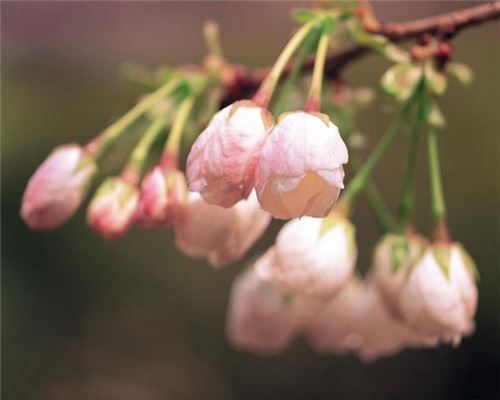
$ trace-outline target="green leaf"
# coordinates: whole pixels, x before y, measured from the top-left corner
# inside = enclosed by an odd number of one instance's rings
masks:
[[[473,79],[473,73],[471,69],[467,65],[460,63],[450,62],[447,66],[446,71],[460,82],[464,84],[470,84]]]
[[[331,16],[327,16],[323,19],[322,26],[322,33],[326,33],[325,34],[329,33],[333,30],[335,23],[336,20]]]
[[[384,54],[386,58],[394,62],[399,63],[409,62],[409,58],[408,54],[404,50],[397,46],[392,43],[388,42],[385,46],[384,50]]]
[[[353,20],[350,20],[346,25],[354,41],[364,46],[366,46],[383,55],[385,49],[385,45],[388,43],[388,39],[383,36],[375,34],[370,33],[364,30],[360,24]]]
[[[428,64],[425,70],[425,74],[428,85],[434,94],[441,96],[445,92],[447,85],[447,81],[445,75],[440,72],[436,71],[433,67]]]
[[[298,22],[303,24],[308,22],[318,17],[318,13],[309,9],[297,9],[292,12],[292,15],[294,19]]]
[[[449,268],[450,262],[451,250],[450,246],[446,245],[433,245],[432,250],[433,255],[439,266],[447,278],[449,278]]]
[[[422,73],[421,68],[408,63],[400,63],[402,64],[397,64],[389,68],[382,77],[381,82],[383,88],[386,93],[401,101],[407,100],[413,92],[421,77]]]

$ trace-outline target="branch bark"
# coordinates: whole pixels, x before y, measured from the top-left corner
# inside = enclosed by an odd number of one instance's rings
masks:
[[[418,37],[424,33],[449,39],[465,28],[500,18],[500,0],[495,2],[479,5],[448,13],[399,23],[383,23],[374,33],[382,35],[396,43]],[[255,91],[266,75],[268,70],[264,69],[251,70],[241,65],[233,65],[227,71],[224,78],[225,88],[224,104],[243,98],[247,98]],[[371,49],[365,46],[357,45],[349,45],[327,56],[325,67],[325,74],[330,78],[335,78],[350,63],[370,53]],[[314,58],[306,60],[303,66],[303,71],[311,70],[314,64]],[[283,77],[290,72],[291,64],[284,70]]]

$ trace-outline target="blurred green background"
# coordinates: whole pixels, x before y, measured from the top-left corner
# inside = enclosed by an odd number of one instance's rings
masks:
[[[107,243],[86,227],[83,210],[60,230],[49,233],[31,233],[17,216],[26,181],[54,146],[69,141],[87,141],[132,104],[139,92],[118,77],[117,71],[124,62],[136,61],[149,66],[197,62],[204,56],[203,22],[209,18],[220,22],[224,50],[229,60],[253,66],[269,66],[294,27],[289,14],[295,3],[285,2],[1,2],[2,65],[1,78],[2,179],[2,399],[161,399],[352,398],[375,399],[404,398],[499,398],[500,356],[499,291],[500,231],[499,227],[500,33],[498,21],[465,31],[454,40],[456,60],[470,64],[477,78],[467,89],[452,81],[442,107],[450,123],[441,135],[442,165],[451,229],[454,238],[464,243],[478,264],[482,279],[476,333],[456,349],[410,350],[365,366],[353,356],[319,356],[300,340],[285,354],[266,359],[232,350],[224,337],[224,320],[231,282],[243,265],[232,265],[216,273],[203,262],[185,258],[174,248],[172,232],[134,230],[121,240]],[[468,2],[404,2],[374,2],[375,11],[382,21],[410,19],[468,6]],[[385,198],[395,208],[400,192],[407,137],[401,135],[375,174]],[[362,269],[368,265],[371,249],[380,234],[365,200],[359,201],[355,216]],[[371,147],[389,122],[383,101],[378,101],[360,116],[358,123]],[[354,85],[376,85],[388,63],[371,56],[349,69],[347,79]],[[425,232],[430,225],[425,157],[421,157],[418,179],[418,224]],[[251,253],[268,247],[280,226],[274,225]]]

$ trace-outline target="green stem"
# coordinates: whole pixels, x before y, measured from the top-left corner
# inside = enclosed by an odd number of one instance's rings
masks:
[[[224,59],[220,39],[219,31],[217,23],[213,21],[207,21],[204,26],[204,34],[206,43],[210,54],[222,60]]]
[[[167,141],[165,147],[164,153],[172,154],[173,155],[177,155],[178,153],[181,139],[187,120],[192,109],[195,101],[195,96],[189,96],[180,105],[176,115]]]
[[[389,145],[393,140],[398,132],[402,121],[402,113],[399,113],[396,118],[368,158],[355,175],[342,195],[341,199],[343,207],[349,209],[354,200],[365,187],[371,173],[385,152]]]
[[[320,111],[322,88],[324,69],[330,36],[330,29],[326,27],[328,25],[324,25],[319,42],[316,54],[311,86],[304,108],[305,111],[314,112]]]
[[[400,205],[399,214],[399,229],[403,230],[408,223],[410,219],[413,208],[414,188],[418,144],[419,134],[419,128],[418,124],[414,122],[411,133],[409,150],[407,163],[403,187],[403,192]]]
[[[311,32],[307,39],[305,41],[304,46],[298,54],[293,64],[292,69],[288,75],[285,82],[282,86],[280,91],[279,96],[275,103],[274,107],[274,114],[277,118],[286,108],[287,102],[289,98],[290,93],[296,82],[298,78],[301,74],[303,64],[310,51],[310,46],[312,41],[316,40],[316,35]]]
[[[348,212],[354,200],[365,187],[372,171],[378,163],[388,147],[395,137],[399,130],[401,123],[405,117],[407,117],[410,110],[413,105],[418,102],[425,88],[425,81],[422,79],[417,85],[413,93],[404,104],[393,122],[388,129],[366,161],[358,171],[345,190],[341,198],[341,207]]]
[[[262,107],[267,107],[282,73],[284,69],[295,52],[300,46],[310,32],[318,22],[318,19],[313,19],[302,26],[294,35],[287,44],[276,61],[271,70],[262,83],[254,97],[253,100],[256,104]]]
[[[438,225],[446,219],[446,210],[443,193],[440,170],[438,146],[437,135],[435,129],[431,127],[428,134],[428,149],[429,167],[431,186],[431,196],[433,217]]]
[[[129,170],[134,171],[139,175],[141,174],[144,164],[150,151],[151,147],[159,134],[165,127],[166,122],[166,118],[163,116],[159,116],[154,119],[149,126],[133,150],[128,162],[124,170]]]
[[[376,185],[371,178],[368,181],[364,189],[365,195],[371,207],[374,212],[377,223],[382,231],[385,232],[391,231],[395,225],[394,219],[387,207]],[[358,170],[360,164],[357,152],[353,148],[351,151],[351,161],[355,170]]]
[[[100,135],[94,140],[87,145],[87,150],[98,159],[102,157],[128,127],[133,123],[144,113],[176,89],[182,81],[181,79],[173,79],[163,85],[140,101],[119,119],[111,125]]]

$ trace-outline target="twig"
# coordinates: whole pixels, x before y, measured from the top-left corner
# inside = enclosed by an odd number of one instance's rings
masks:
[[[394,42],[399,42],[420,36],[424,33],[440,36],[449,40],[462,29],[500,18],[500,0],[491,3],[479,5],[448,13],[399,23],[384,23],[374,33],[382,35]],[[227,103],[250,96],[256,89],[266,75],[267,69],[250,70],[242,65],[232,65],[227,71],[224,78],[225,86],[225,94],[223,103]],[[326,60],[325,73],[329,78],[336,78],[344,67],[372,51],[369,47],[358,45],[349,45],[329,55]],[[308,59],[303,65],[302,71],[311,70],[314,64],[314,59]],[[289,73],[292,66],[290,65],[283,71],[283,77]]]

